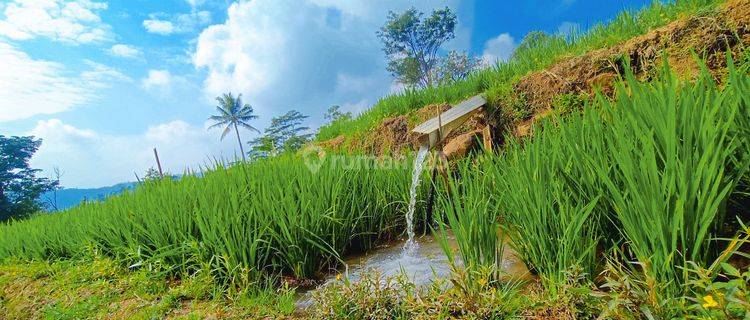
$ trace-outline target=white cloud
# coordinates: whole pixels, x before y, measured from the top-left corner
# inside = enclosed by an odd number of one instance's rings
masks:
[[[115,44],[108,50],[110,54],[120,57],[124,58],[135,59],[139,59],[143,57],[141,50],[133,46],[124,44]]]
[[[194,87],[186,78],[173,74],[168,70],[149,70],[148,75],[141,80],[141,86],[143,89],[156,94],[162,98],[173,98],[176,94]]]
[[[0,98],[0,122],[22,119],[41,114],[53,114],[65,111],[75,107],[89,103],[98,98],[97,90],[108,87],[111,81],[126,81],[129,79],[118,71],[107,66],[90,61],[84,61],[89,69],[77,75],[72,75],[68,73],[63,65],[50,61],[33,59],[24,52],[9,44],[0,41]]]
[[[193,58],[193,65],[208,72],[203,87],[208,100],[224,92],[243,93],[245,100],[254,106],[262,121],[293,108],[311,116],[312,126],[321,122],[320,116],[329,105],[360,105],[362,101],[375,101],[389,92],[392,80],[386,69],[386,63],[376,31],[382,26],[389,10],[400,11],[414,6],[425,12],[437,7],[448,6],[458,8],[455,1],[386,2],[315,0],[300,1],[255,0],[235,2],[228,8],[226,22],[207,27],[199,36]]]
[[[143,25],[148,32],[163,35],[168,35],[176,33],[182,33],[193,32],[198,28],[206,25],[211,22],[211,16],[209,11],[192,11],[191,13],[172,15],[162,13],[150,15],[150,19],[144,20]]]
[[[112,36],[110,31],[111,27],[101,21],[98,12],[107,8],[107,4],[103,2],[96,2],[88,0],[71,0],[67,1],[59,0],[31,1],[16,0],[5,5],[3,12],[0,16],[0,35],[15,40],[27,40],[39,37],[46,37],[57,41],[74,44],[90,43],[110,40]]]
[[[581,30],[580,24],[572,22],[566,21],[564,21],[558,26],[557,31],[558,34],[566,36],[575,33],[579,33]]]
[[[186,0],[187,3],[193,8],[195,8],[201,6],[207,2],[209,0]]]
[[[195,126],[180,120],[173,121],[152,126],[140,134],[126,135],[107,135],[87,129],[76,128],[57,119],[37,121],[36,127],[26,134],[37,136],[43,139],[42,146],[32,159],[32,166],[46,170],[58,166],[66,172],[62,184],[68,187],[95,187],[135,180],[134,171],[140,175],[150,167],[155,167],[152,148],[158,148],[161,163],[165,170],[177,174],[189,167],[195,169],[208,163],[210,157],[233,159],[236,147],[236,141],[231,139],[219,140],[220,131],[207,131],[205,126]]]
[[[81,83],[91,89],[99,89],[110,88],[110,83],[108,82],[115,81],[129,82],[133,80],[116,69],[115,69],[106,65],[89,60],[83,60],[84,64],[88,66],[89,70],[81,72],[79,78]]]
[[[482,56],[482,62],[486,65],[492,65],[500,61],[507,61],[512,55],[517,45],[515,42],[514,38],[507,33],[503,33],[489,40],[485,44]]]
[[[176,27],[169,21],[158,20],[154,20],[148,19],[150,20],[144,20],[143,23],[144,28],[150,33],[154,33],[162,35],[168,35],[173,33]]]
[[[173,80],[171,79],[173,78],[171,74],[168,70],[149,70],[147,77],[143,79],[141,83],[144,88],[166,87],[170,86]]]

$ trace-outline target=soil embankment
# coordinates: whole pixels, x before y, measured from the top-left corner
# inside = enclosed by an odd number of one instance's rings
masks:
[[[559,96],[578,95],[590,96],[597,90],[607,95],[612,95],[616,84],[628,67],[639,80],[648,81],[657,75],[665,57],[672,70],[682,77],[693,78],[701,71],[696,57],[702,58],[710,72],[719,80],[725,72],[727,50],[736,58],[750,43],[750,0],[730,0],[712,12],[683,17],[664,26],[616,45],[588,52],[580,55],[564,57],[545,69],[527,74],[513,85],[513,94],[521,99],[530,112],[528,117],[516,120],[503,128],[492,128],[494,142],[500,143],[502,130],[511,130],[517,136],[529,135],[533,122],[551,113]],[[417,138],[410,130],[423,121],[435,116],[439,110],[446,110],[449,105],[429,105],[410,113],[386,119],[381,124],[362,133],[352,139],[347,139],[343,136],[319,143],[324,148],[347,152],[362,152],[378,156],[398,154],[404,150],[414,150],[417,145]],[[496,113],[491,116],[478,114],[445,139],[449,149],[457,149],[464,153],[471,149],[477,140],[465,137],[481,137],[481,129],[488,124],[504,123]],[[501,100],[498,106],[492,106],[495,110],[503,108]]]

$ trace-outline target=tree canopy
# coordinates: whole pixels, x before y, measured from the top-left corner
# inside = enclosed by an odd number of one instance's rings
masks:
[[[328,109],[327,110],[324,115],[324,119],[329,122],[333,122],[344,119],[347,120],[352,118],[352,113],[350,112],[344,112],[340,111],[341,107],[337,105],[333,105],[335,106],[332,106]]]
[[[54,189],[59,182],[35,176],[42,170],[31,168],[29,162],[31,158],[41,145],[42,141],[33,137],[18,137],[14,136],[8,137],[0,135],[0,222],[12,218],[22,218],[42,209],[43,205],[39,199],[44,192]]]
[[[389,12],[386,24],[380,30],[377,34],[383,44],[383,49],[389,60],[388,71],[400,82],[411,87],[428,87],[440,83],[446,76],[440,74],[439,66],[447,62],[456,62],[456,56],[444,58],[439,56],[439,50],[442,45],[455,37],[454,30],[457,23],[457,18],[450,8],[446,7],[441,9],[436,9],[427,17],[423,19],[423,13],[414,8],[409,9],[401,13]],[[450,66],[445,70],[452,70],[463,65],[459,63]]]
[[[295,110],[291,110],[283,115],[272,118],[270,126],[264,130],[264,135],[253,140],[249,143],[252,147],[250,152],[251,157],[265,157],[274,155],[288,151],[295,151],[299,149],[310,140],[313,134],[305,133],[309,128],[302,125],[303,121],[309,117]]]

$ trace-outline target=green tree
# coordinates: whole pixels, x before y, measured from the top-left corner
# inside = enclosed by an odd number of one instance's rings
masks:
[[[6,137],[0,134],[0,222],[12,218],[22,218],[42,209],[43,205],[39,199],[43,193],[53,189],[59,184],[46,178],[35,177],[40,170],[31,168],[29,162],[34,153],[38,150],[42,141],[33,137]]]
[[[275,138],[271,137],[267,135],[262,136],[254,139],[247,143],[251,146],[251,150],[248,153],[251,159],[255,159],[264,158],[274,155],[278,153],[275,143]]]
[[[158,170],[153,167],[149,167],[146,171],[144,175],[144,181],[151,181],[160,180],[162,179],[162,175],[160,174]]]
[[[285,114],[271,119],[271,123],[269,127],[264,130],[264,136],[252,140],[249,144],[253,147],[249,153],[254,158],[261,157],[274,156],[281,152],[292,152],[299,149],[310,140],[312,134],[303,133],[310,129],[302,124],[307,116],[295,110],[291,110]]]
[[[326,111],[324,115],[324,119],[328,121],[329,123],[343,119],[347,119],[347,120],[352,118],[352,113],[350,112],[341,112],[340,110],[340,106],[336,105],[335,105],[333,106],[332,106]]]
[[[456,15],[447,7],[442,9],[435,9],[429,17],[422,19],[423,13],[413,8],[401,13],[389,12],[386,24],[380,30],[377,34],[383,44],[383,49],[389,60],[388,71],[400,82],[411,87],[426,87],[435,85],[440,80],[435,74],[435,68],[439,65],[441,60],[437,53],[442,45],[455,37],[454,30],[457,23]]]
[[[212,125],[207,129],[225,126],[220,139],[223,140],[233,127],[236,134],[243,160],[246,160],[243,145],[239,133],[238,127],[243,127],[250,130],[255,131],[260,134],[261,132],[247,122],[257,118],[252,107],[248,104],[243,104],[241,98],[241,93],[234,98],[231,93],[226,93],[221,96],[216,98],[219,104],[216,109],[219,114],[208,118],[216,123]]]

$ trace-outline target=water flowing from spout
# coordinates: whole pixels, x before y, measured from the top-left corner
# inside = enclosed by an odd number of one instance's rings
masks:
[[[424,162],[429,150],[427,146],[421,146],[415,159],[412,175],[412,181],[410,191],[409,207],[406,216],[408,239],[404,247],[404,253],[407,254],[416,246],[415,237],[415,229],[413,220],[416,207],[417,190],[419,185]]]

